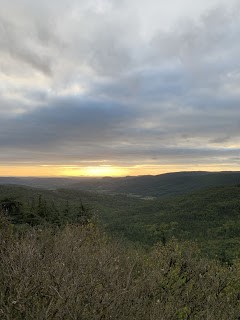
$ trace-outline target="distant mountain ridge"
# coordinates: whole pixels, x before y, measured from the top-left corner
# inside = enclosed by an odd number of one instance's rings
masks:
[[[74,189],[113,193],[120,193],[145,196],[153,196],[158,197],[173,196],[187,193],[211,187],[236,185],[240,184],[240,172],[209,172],[197,171],[195,172],[184,172],[170,173],[153,176],[149,175],[143,176],[119,178],[113,178],[97,179],[94,181],[89,180],[84,182],[74,184],[68,187]]]
[[[71,189],[93,191],[103,193],[119,193],[136,195],[161,197],[179,195],[211,187],[222,186],[240,185],[240,171],[209,172],[201,171],[194,171],[192,172],[183,172],[169,173],[157,175],[132,176],[115,178],[111,177],[95,178],[26,178],[0,177],[0,184],[13,184],[52,189],[64,188]]]
[[[72,178],[52,177],[0,177],[0,185],[19,185],[32,187],[39,188],[53,189],[60,188],[64,188],[64,187],[74,183],[87,180],[89,178]]]

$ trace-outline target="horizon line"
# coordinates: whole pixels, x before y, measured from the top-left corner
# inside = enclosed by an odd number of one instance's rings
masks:
[[[45,178],[68,179],[84,179],[82,178],[89,179],[95,179],[110,178],[115,179],[119,178],[136,177],[153,176],[151,177],[157,176],[170,174],[187,173],[240,173],[240,170],[213,170],[215,171],[207,170],[185,170],[181,171],[172,171],[156,174],[149,174],[129,175],[125,175],[113,176],[109,175],[97,176],[92,176],[82,175],[77,176],[57,175],[49,175],[43,176],[31,175],[29,176],[25,175],[21,176],[15,175],[0,175],[0,178],[40,178],[44,179]]]

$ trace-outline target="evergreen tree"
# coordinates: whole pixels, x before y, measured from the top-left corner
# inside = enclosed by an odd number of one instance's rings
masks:
[[[90,209],[83,205],[82,200],[80,200],[80,204],[79,205],[77,214],[76,219],[77,220],[76,222],[81,224],[83,225],[87,224],[91,221],[92,217],[92,213]]]
[[[8,197],[10,198],[5,198],[0,201],[0,207],[1,209],[5,214],[10,216],[14,224],[15,223],[24,223],[23,219],[24,220],[22,208],[22,203],[13,198],[12,198]]]

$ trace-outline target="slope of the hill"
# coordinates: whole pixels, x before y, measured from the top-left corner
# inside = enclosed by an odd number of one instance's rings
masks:
[[[150,246],[160,241],[166,244],[172,237],[182,240],[192,240],[197,241],[204,252],[212,257],[217,257],[224,261],[230,261],[240,257],[240,186],[211,188],[182,196],[167,198],[158,198],[154,200],[146,200],[120,195],[109,195],[82,191],[61,189],[57,190],[43,190],[25,187],[9,186],[0,186],[0,200],[9,197],[14,197],[23,203],[23,217],[19,220],[24,222],[25,217],[30,213],[30,217],[39,212],[45,217],[51,215],[51,223],[56,218],[72,222],[79,213],[82,203],[88,208],[92,208],[107,231],[111,233],[142,245]]]
[[[119,178],[107,178],[84,181],[76,183],[69,187],[74,189],[85,190],[91,190],[101,192],[117,193],[132,194],[146,196],[152,196],[161,197],[178,195],[210,187],[235,185],[240,184],[240,172],[218,172],[212,173],[211,172],[199,172],[183,172],[163,174],[155,176],[143,176]]]
[[[200,245],[204,252],[213,257],[217,257],[225,261],[229,261],[240,257],[240,187],[220,187],[208,189],[186,195],[163,199],[159,198],[153,201],[146,201],[133,209],[131,213],[127,212],[117,216],[109,223],[108,228],[112,231],[117,230],[125,235],[126,238],[146,244],[153,244],[160,240],[166,242],[173,237],[183,240],[196,240]]]
[[[240,172],[208,172],[196,171],[194,172],[184,172],[170,173],[153,176],[150,175],[134,177],[134,176],[114,178],[110,177],[98,178],[85,178],[81,177],[71,178],[42,178],[36,177],[28,178],[0,177],[0,185],[13,184],[42,188],[52,190],[62,188],[90,191],[109,194],[128,194],[142,196],[149,196],[162,197],[180,195],[210,187],[223,186],[228,186],[240,184]]]
[[[19,185],[32,187],[37,188],[53,189],[66,187],[67,186],[76,183],[84,182],[90,178],[77,178],[79,177],[74,178],[74,177],[70,178],[50,177],[0,177],[0,185]]]

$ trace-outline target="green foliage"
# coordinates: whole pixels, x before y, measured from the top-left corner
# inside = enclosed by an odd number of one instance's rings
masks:
[[[235,320],[240,317],[240,250],[240,187],[222,187],[211,189],[186,196],[166,199],[145,200],[121,195],[107,195],[69,190],[46,190],[9,186],[0,186],[1,201],[0,224],[0,319],[6,320],[39,319],[91,319],[181,320],[224,319]],[[116,240],[110,238],[93,223],[93,211],[107,231],[113,235],[122,236],[131,241],[120,244]],[[133,242],[142,245],[133,247]]]
[[[149,200],[122,195],[111,195],[73,190],[47,190],[10,186],[0,186],[1,199],[13,197],[22,204],[19,216],[11,214],[13,223],[26,223],[34,226],[54,224],[60,226],[69,223],[87,223],[97,216],[100,223],[109,233],[140,245],[148,247],[160,242],[164,244],[175,238],[181,241],[189,240],[198,242],[203,254],[229,264],[240,258],[240,190],[239,186],[213,188],[188,195],[168,198],[164,199],[160,198]]]
[[[91,209],[84,205],[80,199],[78,207],[75,200],[71,206],[68,200],[66,201],[52,196],[51,192],[34,190],[18,187],[1,187],[6,194],[11,194],[11,197],[4,197],[0,202],[0,206],[5,214],[10,219],[12,223],[17,225],[24,224],[28,224],[32,226],[49,225],[53,225],[60,226],[69,223],[87,224],[90,223],[93,217],[93,213]],[[16,199],[22,199],[20,201]]]
[[[8,219],[3,210],[0,210],[0,241],[2,245],[6,245],[5,244],[6,241],[10,241],[12,238],[12,234],[13,236],[14,229],[13,225],[11,225]]]
[[[22,203],[18,201],[12,197],[4,197],[0,202],[0,209],[6,214],[10,215],[15,222],[16,220],[16,223],[21,223],[23,222]]]

